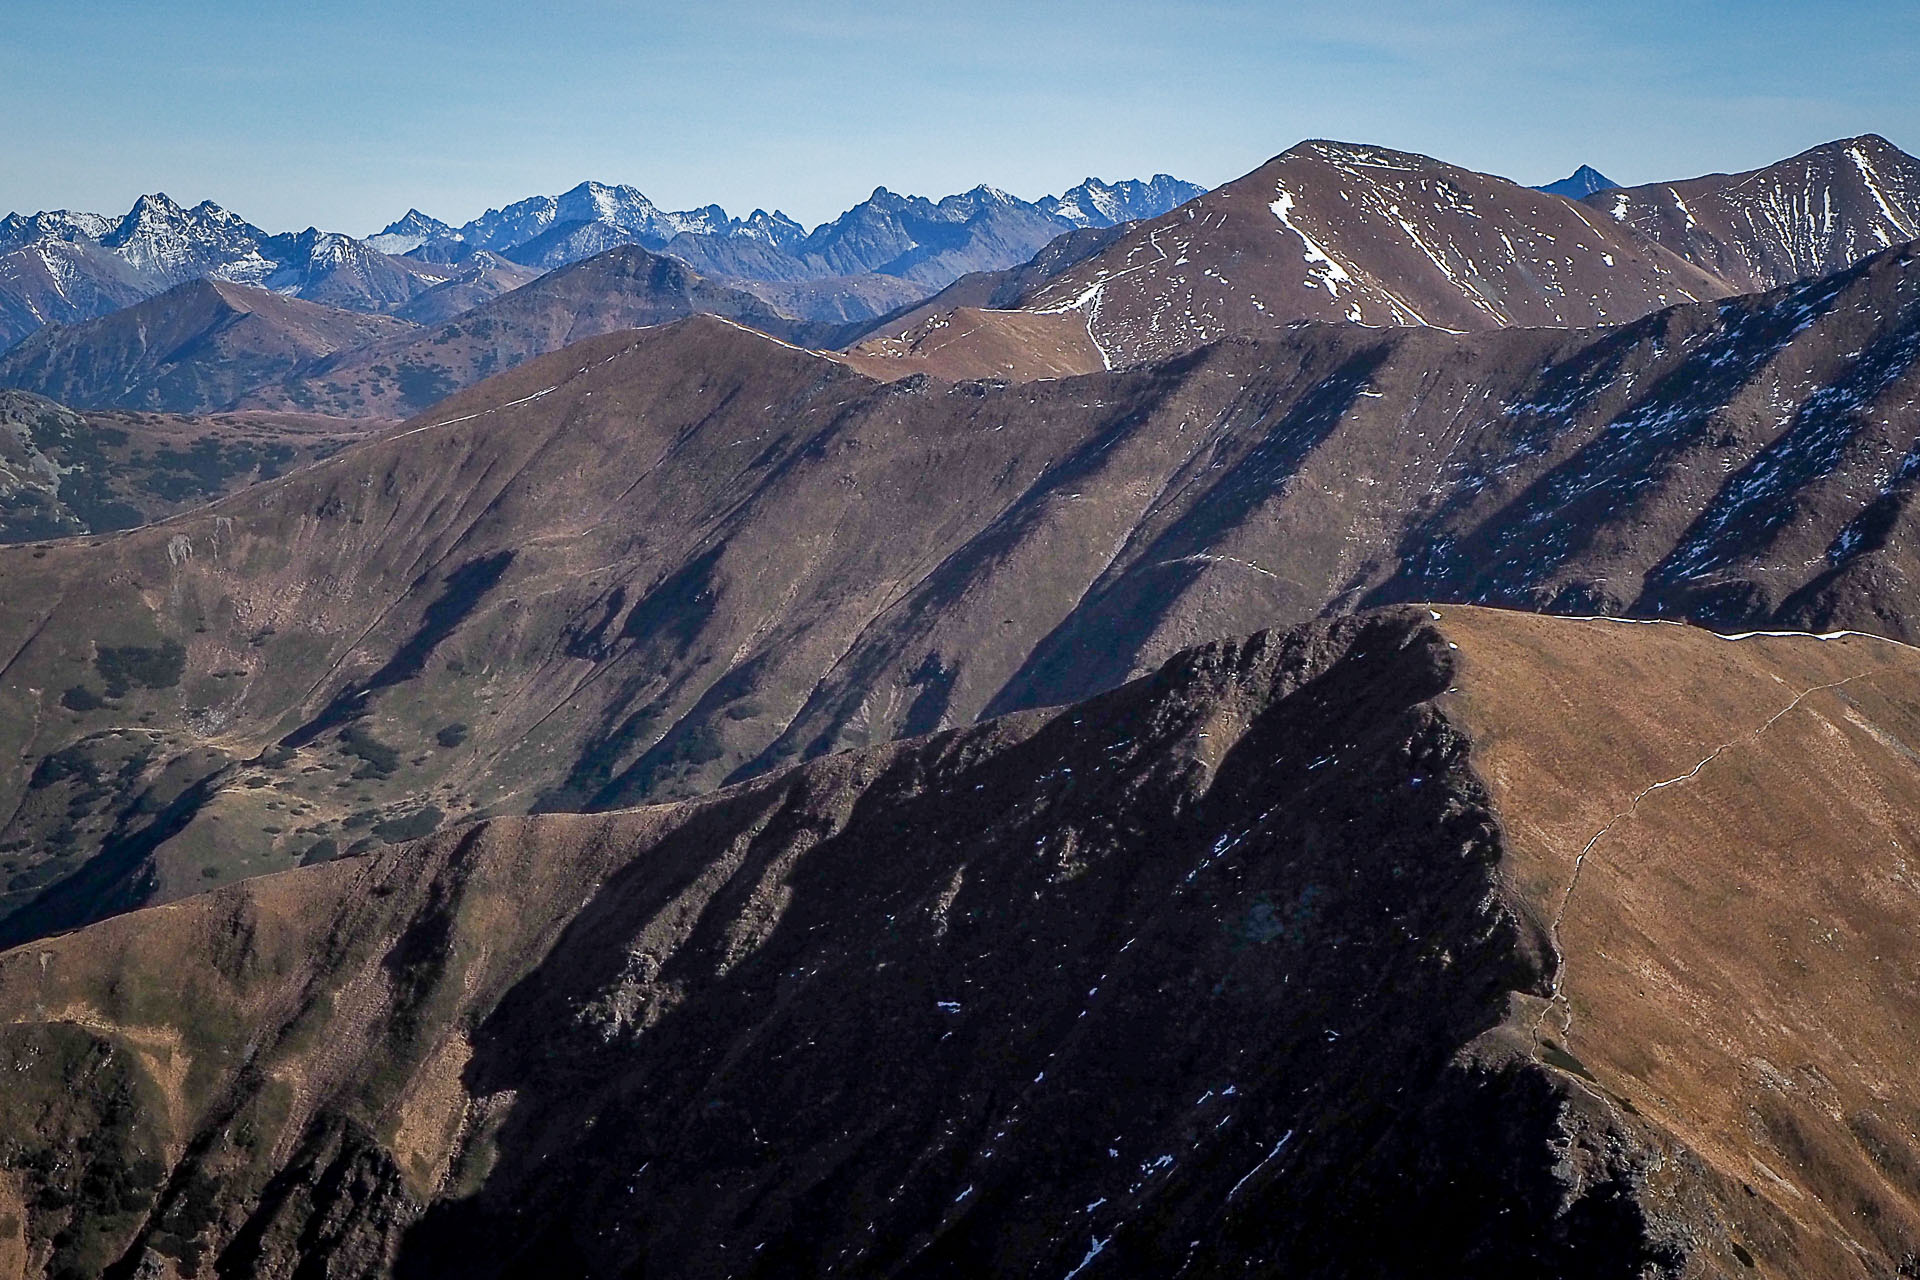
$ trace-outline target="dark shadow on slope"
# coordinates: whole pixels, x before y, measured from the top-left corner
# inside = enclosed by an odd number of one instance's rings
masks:
[[[1777,533],[1802,514],[1807,489],[1833,474],[1860,436],[1873,428],[1866,409],[1913,368],[1920,355],[1920,327],[1910,315],[1904,328],[1885,334],[1851,360],[1841,376],[1809,397],[1800,407],[1790,425],[1743,468],[1729,476],[1669,554],[1649,572],[1636,611],[1678,614],[1713,626],[1753,621],[1771,611],[1753,583],[1713,584],[1699,581],[1744,555],[1763,555]],[[1863,538],[1876,523],[1870,515],[1860,529]]]
[[[149,858],[161,845],[185,829],[202,807],[212,798],[230,768],[222,766],[186,788],[149,821],[136,827],[131,820],[141,813],[138,804],[131,807],[93,857],[0,921],[0,949],[68,930],[145,905],[155,886]]]
[[[1077,606],[1033,651],[981,713],[991,717],[1027,707],[1054,705],[1084,697],[1125,680],[1137,661],[1142,644],[1205,571],[1201,558],[1248,519],[1333,432],[1393,350],[1391,341],[1354,353],[1295,400],[1284,416],[1170,527],[1129,557],[1126,567],[1095,584]]]
[[[1405,574],[1370,595],[1369,603],[1427,595],[1536,608],[1621,612],[1628,602],[1577,596],[1558,601],[1538,597],[1537,591],[1560,567],[1591,547],[1593,539],[1666,479],[1701,442],[1713,419],[1801,332],[1835,307],[1858,275],[1857,270],[1771,295],[1758,295],[1718,304],[1725,330],[1695,347],[1630,409],[1614,417],[1567,458],[1544,473],[1464,536],[1440,544],[1430,522],[1409,534],[1402,547],[1402,564],[1419,567],[1422,582],[1411,586]]]
[[[667,676],[683,663],[699,639],[725,586],[719,567],[727,546],[723,539],[666,576],[634,604],[615,634],[606,636],[625,593],[618,588],[585,639],[569,636],[569,651],[607,661],[620,653],[624,666],[632,670],[622,694],[602,713],[600,729],[573,761],[564,780],[541,795],[531,807],[535,813],[618,807],[627,795],[644,795],[634,780],[647,778],[668,754],[678,763],[688,757],[663,737],[637,759],[633,755],[643,741],[661,731],[661,723],[671,704],[672,688]],[[640,707],[633,706],[642,692],[651,689],[656,695]],[[689,713],[675,728],[688,725],[695,713]]]
[[[1029,541],[1048,518],[1048,504],[1061,492],[1092,482],[1112,449],[1144,427],[1209,356],[1202,350],[1123,377],[1139,383],[1114,399],[1129,408],[1104,423],[1083,444],[1039,473],[989,524],[943,558],[909,594],[872,625],[816,687],[784,733],[730,775],[728,782],[749,778],[793,759],[812,759],[836,748],[836,735],[885,670],[928,633],[975,584]],[[944,689],[918,704],[917,715],[935,725],[947,710]],[[957,679],[964,655],[953,654],[947,688]],[[900,622],[892,632],[883,632],[884,625]],[[810,728],[825,719],[825,730]]]
[[[516,1097],[476,1193],[436,1205],[402,1242],[397,1276],[505,1276],[605,1276],[1066,1274],[1101,1237],[1114,1274],[1238,1275],[1255,1265],[1301,1274],[1631,1275],[1652,1258],[1602,1149],[1574,1194],[1559,1179],[1551,1142],[1563,1099],[1553,1077],[1529,1068],[1488,1078],[1449,1065],[1458,1046],[1501,1019],[1509,990],[1540,990],[1539,947],[1498,909],[1491,876],[1499,839],[1461,738],[1427,703],[1451,677],[1443,641],[1402,614],[1199,649],[1152,677],[1050,719],[1022,717],[805,770],[712,801],[610,879],[543,960],[476,1029],[467,1090]],[[1195,758],[1229,706],[1255,716],[1212,770]],[[759,905],[771,876],[787,895],[770,918]]]
[[[290,748],[303,747],[327,731],[363,715],[370,695],[419,675],[432,651],[468,617],[500,580],[515,557],[513,550],[505,550],[465,562],[443,580],[441,592],[426,608],[418,628],[365,682],[348,682],[318,715],[282,738],[279,745]],[[424,590],[430,578],[424,575],[411,586],[409,594]]]

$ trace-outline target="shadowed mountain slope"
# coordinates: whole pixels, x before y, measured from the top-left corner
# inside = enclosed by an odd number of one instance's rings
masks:
[[[0,357],[0,386],[27,390],[78,408],[148,409],[180,413],[211,412],[235,408],[251,392],[325,356],[414,328],[401,320],[354,313],[245,286],[197,278],[135,305],[84,323],[48,326]]]
[[[1457,599],[1565,611],[1683,615],[1725,626],[1859,627],[1911,638],[1920,615],[1910,518],[1920,333],[1920,269],[1902,248],[1832,278],[1760,297],[1686,307],[1598,333],[1302,326],[1271,342],[1228,341],[1153,367],[1015,386],[911,378],[882,386],[835,362],[710,318],[591,339],[460,394],[402,431],[164,525],[102,542],[0,552],[8,593],[0,608],[0,814],[0,933],[15,939],[474,813],[614,806],[695,793],[787,762],[1106,690],[1203,638],[1401,599]]]
[[[254,881],[0,955],[0,1130],[13,1157],[0,1189],[0,1260],[14,1274],[434,1276],[1190,1275],[1840,1278],[1891,1276],[1920,1245],[1910,935],[1920,664],[1912,650],[1868,638],[1724,640],[1698,631],[1447,609],[1370,615],[1183,652],[1152,676],[1087,703],[829,758],[693,802],[607,815],[500,819],[377,854]]]
[[[1587,204],[1747,292],[1839,271],[1892,245],[1920,239],[1920,161],[1875,134],[1832,142],[1759,170],[1609,191],[1587,197]]]

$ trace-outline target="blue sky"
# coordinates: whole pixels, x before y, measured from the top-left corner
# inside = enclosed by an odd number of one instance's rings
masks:
[[[1212,186],[1309,136],[1376,142],[1539,183],[1589,162],[1625,183],[1757,166],[1830,138],[1873,131],[1920,152],[1920,27],[1912,0],[1705,0],[1563,3],[1559,0],[1321,0],[1166,4],[975,0],[814,3],[730,0],[679,3],[309,0],[8,0],[0,29],[0,104],[12,126],[0,157],[0,210],[69,207],[119,213],[141,192],[163,190],[186,203],[210,197],[273,231],[318,225],[364,235],[413,205],[454,222],[529,193],[559,191],[586,177],[635,184],[667,208],[718,202],[737,214],[776,205],[811,226],[862,198],[875,186],[935,195],[987,182],[1032,199],[1093,174],[1111,178],[1167,171]]]

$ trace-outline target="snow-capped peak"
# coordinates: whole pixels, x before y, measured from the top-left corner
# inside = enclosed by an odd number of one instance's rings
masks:
[[[1165,174],[1157,174],[1150,180],[1129,179],[1110,184],[1092,176],[1057,197],[1049,196],[1038,202],[1041,209],[1078,227],[1105,227],[1144,218],[1156,217],[1203,193],[1205,189]]]

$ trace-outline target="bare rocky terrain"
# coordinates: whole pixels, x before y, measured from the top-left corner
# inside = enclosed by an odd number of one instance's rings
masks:
[[[1089,254],[1063,253],[1047,268],[963,282],[882,328],[879,336],[910,344],[929,319],[961,305],[1071,316],[1084,325],[1100,359],[1078,371],[1162,359],[1230,335],[1264,336],[1301,320],[1343,320],[1373,326],[1430,326],[1466,332],[1511,327],[1584,327],[1627,323],[1674,304],[1746,294],[1830,274],[1920,235],[1920,163],[1877,136],[1839,140],[1762,170],[1586,195],[1582,203],[1418,155],[1341,142],[1304,142],[1251,173],[1163,216],[1127,227]],[[1044,360],[1028,376],[1048,376]]]
[[[1309,141],[1166,216],[1140,223],[1102,251],[1025,296],[1021,307],[1077,309],[1112,364],[1160,358],[1233,333],[1267,332],[1296,320],[1343,320],[1375,326],[1429,326],[1471,331],[1518,326],[1582,327],[1630,321],[1673,304],[1722,296],[1736,291],[1717,277],[1581,205],[1423,156],[1348,143]]]

